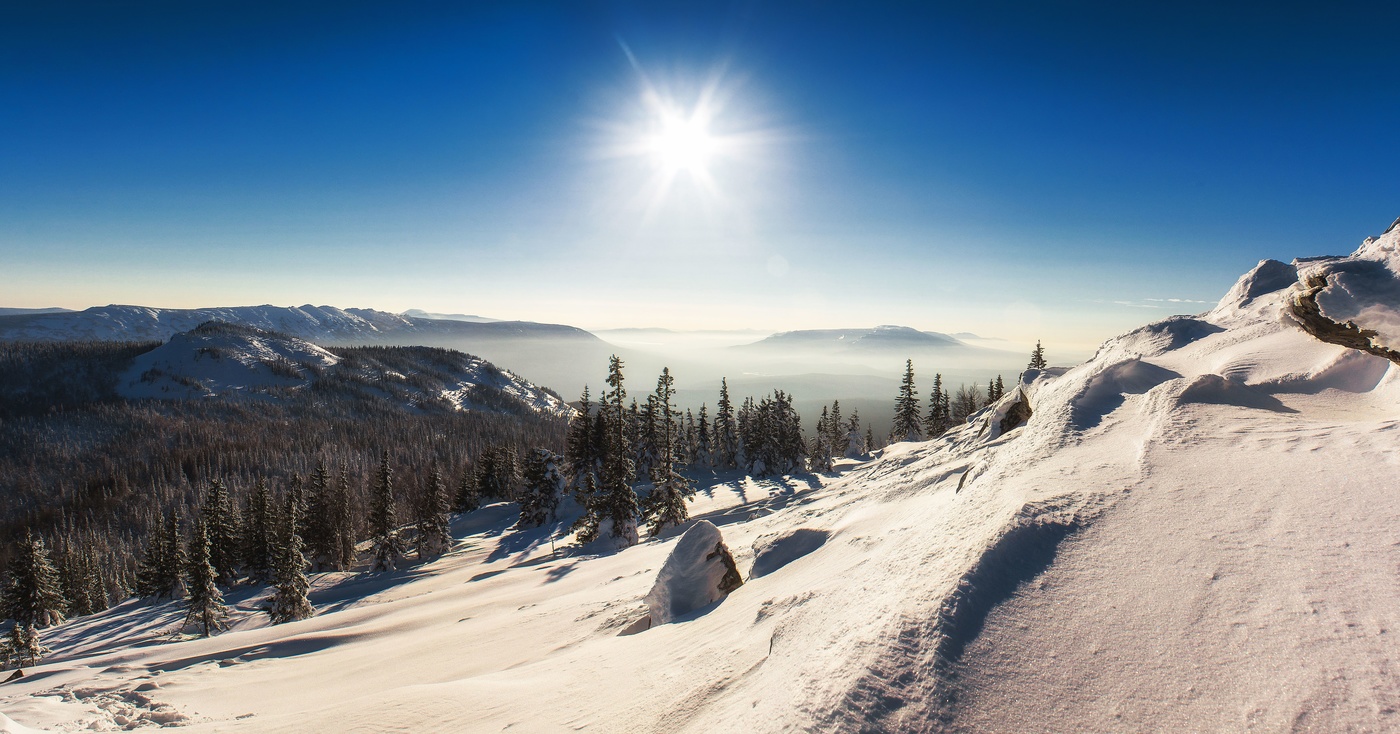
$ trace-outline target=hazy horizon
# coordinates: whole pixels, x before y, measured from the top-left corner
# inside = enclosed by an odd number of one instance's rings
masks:
[[[261,4],[16,9],[0,34],[0,136],[7,164],[0,172],[0,281],[7,305],[76,308],[113,302],[176,308],[272,303],[468,313],[592,328],[755,329],[777,331],[881,323],[1086,346],[1168,314],[1203,310],[1259,259],[1344,252],[1395,218],[1395,190],[1366,174],[1389,167],[1386,90],[1395,79],[1381,44],[1358,44],[1355,31],[1385,25],[1374,11],[1258,14],[1221,8],[1206,22],[1130,8],[875,6],[859,13],[834,6],[587,3],[486,6],[429,2],[406,7],[310,3],[277,11]]]

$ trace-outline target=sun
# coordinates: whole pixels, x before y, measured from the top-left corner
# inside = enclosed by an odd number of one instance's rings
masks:
[[[717,147],[717,140],[709,131],[705,120],[698,115],[687,117],[667,113],[662,115],[656,132],[649,138],[647,147],[657,164],[669,173],[704,174]]]

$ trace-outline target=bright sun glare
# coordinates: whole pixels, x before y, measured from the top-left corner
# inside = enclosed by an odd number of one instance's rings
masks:
[[[716,142],[709,132],[703,119],[693,115],[689,119],[667,113],[660,122],[659,131],[651,137],[648,147],[659,165],[670,173],[683,171],[693,174],[704,173],[716,146]]]

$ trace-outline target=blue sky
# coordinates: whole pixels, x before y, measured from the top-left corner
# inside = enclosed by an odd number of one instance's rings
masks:
[[[1400,215],[1395,126],[1400,68],[1385,40],[1396,11],[1276,4],[980,3],[64,3],[35,10],[6,6],[0,23],[0,306],[316,304],[464,312],[580,325],[787,329],[900,323],[927,329],[1087,344],[1162,315],[1201,310],[1256,260],[1344,252]],[[707,133],[727,145],[698,171],[680,171],[663,187],[656,157],[634,153],[659,125],[646,93],[686,115],[709,98]]]

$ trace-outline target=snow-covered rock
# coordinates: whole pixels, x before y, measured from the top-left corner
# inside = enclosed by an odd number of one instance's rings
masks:
[[[664,563],[651,590],[645,598],[652,626],[667,624],[685,615],[718,601],[743,584],[733,557],[724,543],[719,529],[707,520],[700,520],[684,533]]]

